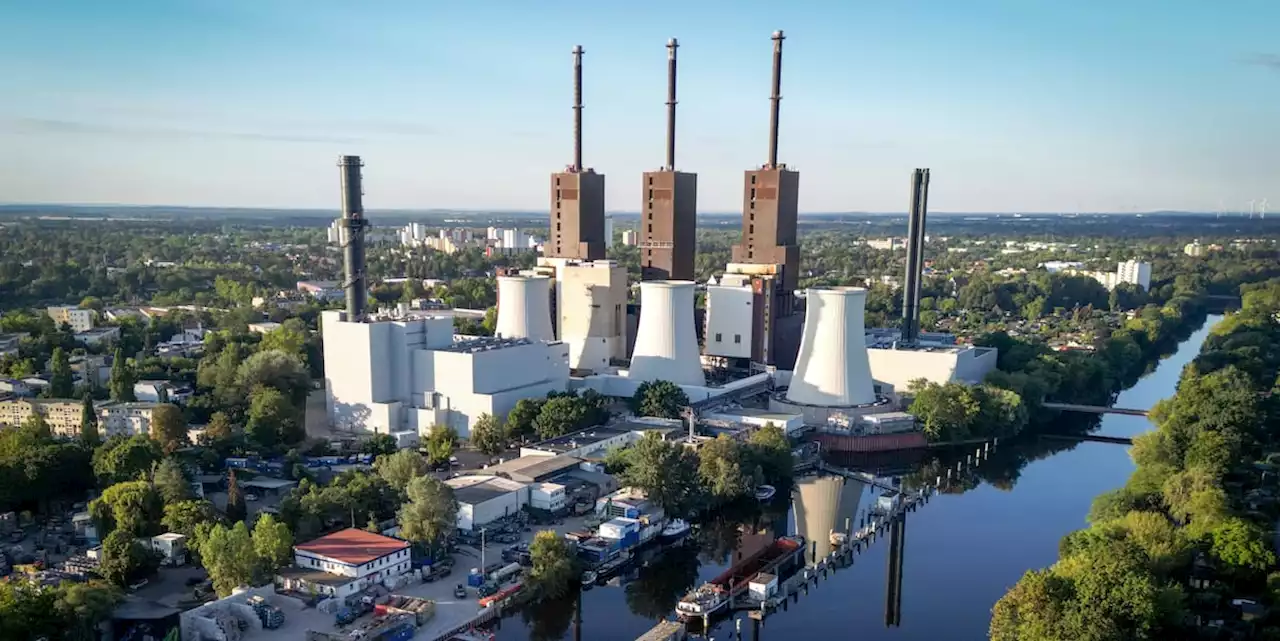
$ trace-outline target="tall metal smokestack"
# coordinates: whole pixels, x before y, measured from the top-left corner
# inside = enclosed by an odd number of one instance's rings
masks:
[[[676,38],[671,38],[667,45],[669,53],[668,68],[668,91],[667,110],[666,169],[674,171],[675,167],[676,99],[677,73],[677,53],[678,43]]]
[[[927,210],[927,204],[930,169],[914,169],[911,181],[911,200],[908,223],[907,266],[904,280],[903,311],[901,334],[902,343],[913,344],[918,340],[919,330],[919,307],[924,256],[924,244]]]
[[[785,37],[782,30],[773,32],[772,39],[774,43],[770,121],[769,138],[769,159],[767,167],[771,169],[778,167],[778,149],[781,75],[782,53],[782,47]]]
[[[583,48],[579,45],[574,47],[573,52],[574,76],[574,127],[573,131],[574,141],[574,152],[573,169],[575,173],[581,173],[583,166],[582,139],[582,56],[584,52]]]
[[[364,216],[362,200],[363,195],[361,169],[363,163],[359,156],[339,156],[341,192],[341,226],[345,233],[343,239],[345,271],[344,289],[346,296],[347,321],[359,322],[364,320],[367,297],[364,238],[367,222]]]

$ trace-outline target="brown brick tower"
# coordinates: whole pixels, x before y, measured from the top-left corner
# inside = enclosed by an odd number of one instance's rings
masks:
[[[666,164],[661,170],[644,172],[642,186],[642,218],[640,224],[641,280],[692,280],[694,276],[694,259],[696,248],[696,212],[697,174],[675,171],[676,82],[677,78],[677,40],[673,38],[668,43],[668,87],[666,147]]]
[[[575,46],[573,53],[574,75],[574,163],[562,171],[551,175],[551,201],[549,238],[544,252],[544,256],[586,260],[605,259],[608,240],[604,238],[605,226],[605,175],[596,173],[592,168],[583,168],[582,160],[582,46]]]

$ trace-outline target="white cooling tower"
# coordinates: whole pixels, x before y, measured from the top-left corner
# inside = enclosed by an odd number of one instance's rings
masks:
[[[705,386],[705,377],[701,366],[693,316],[695,283],[691,281],[661,280],[640,282],[641,306],[637,334],[628,377],[645,381],[666,380],[683,385]]]
[[[791,402],[821,406],[852,406],[874,403],[875,397],[865,341],[864,316],[867,290],[855,287],[821,287],[807,289],[806,319],[795,369],[786,397]]]
[[[503,276],[497,278],[498,294],[498,308],[495,331],[497,335],[509,338],[526,338],[537,341],[547,341],[554,340],[550,311],[550,278],[542,276]]]

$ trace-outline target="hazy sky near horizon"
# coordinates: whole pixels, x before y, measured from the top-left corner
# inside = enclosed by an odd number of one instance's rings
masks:
[[[1074,0],[1054,3],[1019,0],[812,1],[582,2],[543,1],[129,0],[0,1],[0,202],[104,203],[337,208],[337,155],[363,155],[368,208],[546,209],[550,174],[571,161],[572,45],[584,45],[585,163],[606,174],[610,211],[639,211],[641,173],[664,163],[666,39],[680,38],[678,168],[699,173],[699,208],[710,213],[740,210],[742,171],[766,162],[771,31],[785,29],[780,158],[801,172],[800,211],[903,211],[912,167],[932,168],[930,208],[936,211],[1045,211],[1240,210],[1249,199],[1270,197],[1280,210],[1280,39],[1280,3],[1273,0]]]

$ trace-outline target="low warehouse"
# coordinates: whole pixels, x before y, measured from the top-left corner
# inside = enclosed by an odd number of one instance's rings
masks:
[[[526,484],[494,476],[464,476],[446,480],[447,484],[454,489],[454,494],[459,506],[456,523],[458,529],[469,531],[503,517],[518,513],[529,501],[529,489]]]

